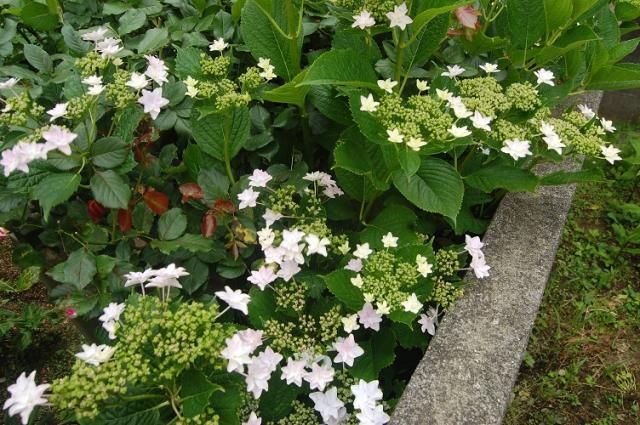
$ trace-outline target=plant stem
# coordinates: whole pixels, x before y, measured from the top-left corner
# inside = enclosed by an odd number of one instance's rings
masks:
[[[293,4],[293,0],[287,0],[287,11],[288,27],[289,45],[291,60],[293,68],[290,75],[291,79],[301,71],[300,57],[301,53],[299,50],[298,41],[299,32],[298,14]]]
[[[308,165],[312,167],[313,160],[312,137],[309,121],[309,116],[305,104],[300,107],[300,114],[302,130],[303,140],[303,155]]]
[[[229,145],[230,141],[229,140],[231,129],[233,117],[231,116],[226,116],[225,119],[226,119],[224,135],[224,159],[226,172],[231,184],[235,184],[235,178],[232,171],[231,166],[231,160],[229,150]]]

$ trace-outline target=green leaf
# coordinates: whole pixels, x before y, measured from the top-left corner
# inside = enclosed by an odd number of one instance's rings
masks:
[[[330,292],[349,309],[353,311],[359,311],[362,307],[364,303],[364,297],[360,289],[353,285],[350,280],[351,277],[355,277],[355,273],[343,269],[339,269],[323,277]]]
[[[187,219],[181,208],[172,208],[161,216],[158,221],[158,235],[161,240],[174,240],[181,236],[185,232],[187,225]]]
[[[28,63],[35,68],[40,72],[49,73],[53,70],[53,63],[49,54],[44,50],[40,47],[35,45],[30,44],[26,44],[24,47],[24,56]]]
[[[544,0],[507,0],[506,7],[508,21],[511,35],[510,39],[513,47],[528,50],[539,40],[545,35],[546,30],[545,17]]]
[[[140,28],[145,25],[146,19],[146,14],[142,11],[138,9],[129,9],[118,19],[119,25],[118,32],[121,36],[132,32]]]
[[[95,166],[108,169],[116,167],[125,161],[129,153],[129,144],[117,137],[106,137],[96,141],[92,146],[91,151],[92,157],[92,161]]]
[[[299,86],[306,76],[308,69],[306,69],[298,74],[292,81],[268,91],[265,91],[262,96],[264,100],[273,102],[293,104],[300,107],[304,107],[305,99],[310,89],[310,86]]]
[[[40,276],[41,268],[37,266],[32,266],[21,270],[20,274],[17,279],[13,281],[9,281],[0,279],[0,291],[9,292],[20,292],[28,290],[40,280]]]
[[[138,53],[141,54],[151,52],[159,49],[165,45],[169,42],[169,37],[167,28],[152,28],[147,31],[139,43],[137,47]]]
[[[367,226],[361,233],[360,238],[361,242],[368,242],[373,248],[382,249],[382,237],[390,232],[395,236],[399,238],[398,243],[399,246],[418,243],[419,239],[415,228],[417,221],[417,216],[412,210],[402,205],[391,203],[382,210]]]
[[[95,199],[99,203],[108,208],[113,208],[124,209],[128,208],[128,204],[131,196],[131,192],[130,188],[120,176],[110,169],[105,171],[97,171],[90,181],[90,186]]]
[[[640,88],[640,64],[625,63],[617,65],[607,66],[602,68],[594,75],[586,86],[586,90],[618,90],[635,89]]]
[[[263,328],[266,321],[275,317],[276,315],[277,303],[273,291],[267,290],[263,291],[253,285],[249,292],[251,300],[248,306],[249,312],[248,316],[250,324],[258,329]]]
[[[33,193],[35,198],[39,201],[43,211],[45,219],[47,219],[52,208],[68,200],[78,189],[81,179],[79,174],[63,173],[65,174],[52,174],[48,177],[40,182],[35,188]]]
[[[592,182],[600,182],[606,180],[603,170],[598,168],[592,168],[590,169],[586,169],[574,172],[562,171],[552,173],[546,175],[541,178],[541,185],[559,185]]]
[[[577,49],[591,41],[598,40],[598,36],[589,28],[586,26],[578,26],[569,30],[552,45],[542,48],[535,56],[536,65],[541,66],[569,52]]]
[[[91,44],[83,40],[77,31],[69,24],[65,24],[61,30],[66,46],[72,51],[83,54],[88,52],[91,48]]]
[[[393,330],[390,328],[383,328],[378,332],[373,334],[372,339],[362,342],[358,340],[358,344],[364,349],[364,354],[356,359],[353,366],[350,370],[351,375],[357,378],[363,379],[367,381],[378,379],[381,371],[386,367],[391,365],[395,358],[395,352],[396,342]]]
[[[464,185],[461,177],[456,170],[448,162],[434,158],[424,158],[416,174],[408,178],[402,170],[396,170],[393,174],[393,182],[397,189],[410,201],[419,208],[429,212],[441,214],[455,221],[457,215],[461,207],[464,193]]]
[[[207,281],[209,277],[209,266],[196,257],[190,257],[183,265],[189,273],[189,275],[182,278],[181,282],[184,292],[185,290],[190,296],[203,286]]]
[[[375,199],[381,192],[372,181],[371,178],[365,175],[361,176],[341,168],[336,168],[335,173],[338,184],[349,196],[359,201]]]
[[[90,425],[159,425],[163,423],[160,418],[160,414],[158,405],[158,400],[154,399],[146,402],[142,401],[138,401],[124,404],[118,404],[117,407],[100,411],[97,417],[91,420]],[[90,424],[86,422],[81,422],[81,425]]]
[[[543,0],[547,39],[556,31],[564,28],[571,23],[570,19],[573,12],[573,4],[572,0]]]
[[[281,378],[279,373],[274,373],[269,381],[268,387],[268,391],[261,396],[259,405],[260,409],[260,415],[263,421],[269,421],[276,422],[291,413],[293,406],[293,402],[303,390],[295,385],[289,385]]]
[[[211,114],[196,120],[192,118],[192,125],[193,137],[200,148],[206,153],[221,161],[229,161],[238,154],[245,144],[250,134],[250,117],[248,107],[236,107],[232,112],[223,114],[219,113]]]
[[[206,252],[212,250],[214,247],[214,243],[212,239],[207,239],[200,235],[192,234],[185,234],[177,239],[169,241],[152,240],[150,244],[152,248],[160,250],[164,254],[168,255],[180,248],[193,252]]]
[[[278,22],[274,17],[287,17],[287,12],[286,8],[293,3],[279,0],[247,0],[242,12],[241,26],[242,38],[247,45],[253,57],[257,60],[262,57],[270,59],[276,73],[287,81],[291,81],[300,71],[300,61],[303,37],[302,26],[302,13],[293,6],[294,28],[288,28],[288,24],[284,22]]]
[[[217,394],[209,400],[209,404],[220,417],[220,423],[227,425],[240,425],[238,410],[244,405],[242,400],[243,398],[242,394],[246,394],[245,390],[246,386],[242,377],[237,374],[230,374],[225,371],[214,378],[210,377],[213,382],[221,384],[224,387],[225,391]]]
[[[132,142],[135,131],[144,115],[143,109],[138,105],[131,104],[123,109],[118,111],[116,115],[116,124],[112,135],[118,137],[128,143]]]
[[[190,76],[197,79],[201,77],[202,73],[200,63],[200,57],[201,51],[193,47],[177,48],[177,50],[175,71],[177,76],[184,80],[185,79]]]
[[[59,18],[56,14],[52,14],[48,7],[46,5],[32,1],[28,1],[20,11],[20,15],[24,23],[36,30],[41,31],[51,31],[60,26]]]
[[[448,12],[433,19],[430,24],[423,28],[415,37],[415,42],[408,46],[405,50],[403,59],[404,69],[409,70],[414,68],[423,66],[428,60],[439,48],[441,44],[446,38],[448,28],[450,19]],[[475,37],[479,36],[476,33]]]
[[[208,400],[214,392],[225,391],[222,386],[210,382],[204,374],[199,370],[191,368],[185,371],[180,377],[180,384],[181,388],[180,395],[180,399],[182,403],[182,413],[187,418],[191,418],[201,414],[209,405]]]
[[[64,281],[73,285],[78,289],[82,289],[92,282],[93,278],[97,272],[95,257],[91,252],[84,249],[79,249],[70,254],[64,265]]]
[[[380,145],[387,146],[391,143],[388,140],[387,131],[383,124],[373,114],[366,112],[360,110],[361,104],[360,96],[364,93],[360,91],[354,91],[349,94],[349,100],[351,112],[353,119],[356,123],[361,133],[370,141]]]
[[[370,88],[378,91],[377,80],[377,75],[373,67],[365,58],[352,50],[347,49],[345,50],[334,50],[324,53],[315,60],[309,69],[304,79],[299,85],[339,85]]]
[[[447,1],[447,5],[427,9],[418,14],[414,19],[411,25],[412,32],[414,35],[407,44],[412,43],[420,33],[435,17],[444,13],[450,12],[459,7],[470,4],[470,0],[458,0],[456,1]]]
[[[595,14],[595,24],[594,29],[606,49],[610,49],[616,46],[620,41],[620,30],[617,18],[613,12],[607,7],[603,7]]]
[[[464,177],[465,183],[484,192],[491,192],[498,188],[507,190],[512,192],[521,191],[527,191],[532,192],[536,190],[539,180],[535,175],[525,170],[513,166],[498,164],[492,164],[494,165],[484,166],[477,171],[469,175]]]
[[[344,132],[341,136],[340,141],[334,150],[335,168],[341,168],[357,175],[367,176],[374,187],[380,190],[387,190],[389,185],[385,181],[388,174],[385,164],[378,146],[369,142],[358,132],[356,128],[352,127]]]
[[[207,169],[201,169],[198,176],[198,183],[202,188],[205,195],[205,199],[211,201],[219,199],[227,199],[229,195],[228,193],[230,184],[228,177],[212,167]]]

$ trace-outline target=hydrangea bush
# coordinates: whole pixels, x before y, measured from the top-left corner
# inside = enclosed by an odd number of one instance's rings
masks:
[[[393,407],[442,316],[464,293],[466,271],[481,279],[491,275],[480,237],[501,197],[508,191],[534,191],[540,186],[601,179],[603,167],[621,160],[622,152],[607,140],[615,125],[583,104],[557,109],[571,94],[597,89],[640,87],[640,68],[618,62],[638,46],[638,40],[620,41],[640,13],[637,1],[510,0],[506,1],[400,0],[306,1],[300,0],[144,1],[9,2],[0,39],[2,112],[0,219],[19,241],[18,250],[50,286],[50,293],[73,320],[96,325],[68,377],[37,386],[34,373],[20,375],[3,407],[26,424],[35,407],[49,402],[61,416],[82,424],[387,424]],[[568,157],[585,158],[584,170],[538,176],[534,171],[537,163],[561,161]]]

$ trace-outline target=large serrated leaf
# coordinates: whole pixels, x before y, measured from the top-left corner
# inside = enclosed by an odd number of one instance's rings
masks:
[[[330,292],[349,309],[353,311],[357,311],[361,309],[364,303],[364,297],[361,290],[359,289],[351,283],[350,278],[355,276],[354,273],[343,269],[339,269],[323,277]]]
[[[386,367],[391,365],[395,358],[395,352],[396,342],[394,333],[391,328],[383,328],[373,335],[371,339],[363,342],[358,341],[358,343],[363,349],[365,353],[356,359],[354,365],[349,371],[354,377],[370,381],[378,379],[381,371]]]
[[[229,161],[238,154],[248,139],[250,132],[250,117],[248,107],[236,107],[232,112],[223,114],[219,113],[211,114],[199,119],[192,119],[192,125],[193,137],[200,148],[206,153],[221,161]]]
[[[520,191],[527,191],[532,192],[536,190],[539,180],[535,175],[528,171],[513,166],[497,164],[484,167],[473,173],[463,178],[466,184],[487,193],[499,188],[513,192]]]
[[[54,174],[40,181],[33,191],[34,197],[39,201],[44,213],[44,217],[47,218],[50,212],[53,207],[62,203],[69,199],[77,190],[81,180],[80,175],[68,173],[62,174]]]
[[[105,171],[96,171],[95,175],[91,178],[90,185],[94,197],[99,203],[108,208],[113,208],[124,209],[128,208],[128,204],[131,196],[131,192],[130,188],[120,176],[110,169]]]
[[[393,182],[397,189],[410,201],[418,207],[426,211],[443,215],[454,221],[461,207],[464,193],[464,185],[461,177],[456,170],[448,162],[435,158],[424,158],[416,174],[408,178],[402,170],[396,170],[393,174]]]

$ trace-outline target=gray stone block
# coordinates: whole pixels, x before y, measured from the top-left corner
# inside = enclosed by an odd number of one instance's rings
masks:
[[[413,375],[392,417],[391,424],[398,425],[488,425],[502,422],[551,270],[566,218],[575,192],[575,185],[544,187],[535,193],[509,193],[502,201],[484,238],[486,260],[492,268],[490,278],[479,281],[469,273],[466,277],[468,284],[465,294],[444,317],[425,355]],[[560,164],[546,164],[536,170],[542,174],[559,170],[571,170],[580,168],[580,161],[570,161]],[[601,93],[591,93],[580,100],[598,111]]]

